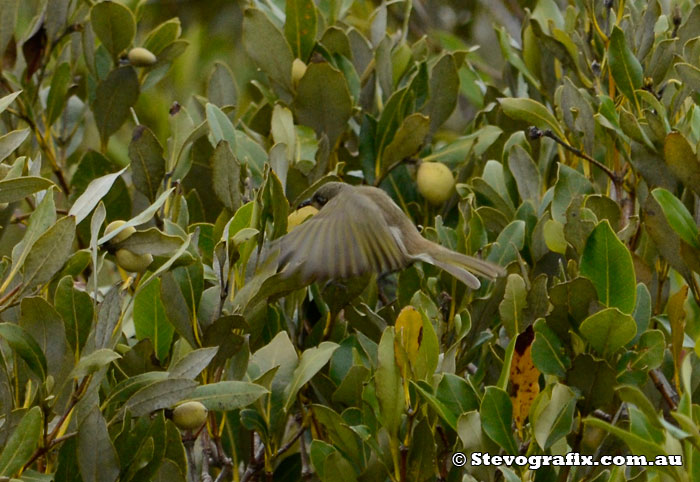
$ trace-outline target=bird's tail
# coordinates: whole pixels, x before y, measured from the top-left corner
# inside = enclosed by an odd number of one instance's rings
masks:
[[[438,245],[440,249],[432,249],[430,255],[431,263],[453,275],[472,289],[478,289],[480,286],[480,281],[471,273],[493,280],[506,274],[505,269],[493,263],[453,251]]]

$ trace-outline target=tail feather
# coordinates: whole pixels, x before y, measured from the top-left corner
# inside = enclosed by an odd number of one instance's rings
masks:
[[[430,263],[446,271],[472,289],[476,290],[480,288],[480,281],[475,276],[465,269],[454,264],[437,260],[431,257],[430,259]]]
[[[450,250],[438,245],[439,249],[433,249],[430,255],[436,262],[435,264],[448,271],[443,265],[450,265],[465,269],[480,276],[493,280],[500,276],[504,276],[506,272],[504,268],[488,261],[469,256]]]

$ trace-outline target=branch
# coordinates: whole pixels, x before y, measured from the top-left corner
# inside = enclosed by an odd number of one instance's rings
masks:
[[[557,143],[576,156],[585,160],[602,170],[611,180],[618,187],[622,182],[622,178],[605,165],[590,156],[584,152],[572,146],[560,138],[549,129],[542,130],[534,126],[528,127],[527,134],[528,138],[532,140],[538,139],[542,137],[547,137],[553,140]]]
[[[678,396],[675,392],[663,373],[658,369],[649,370],[649,375],[657,389],[658,389],[662,396],[669,406],[671,410],[677,410],[677,404]]]

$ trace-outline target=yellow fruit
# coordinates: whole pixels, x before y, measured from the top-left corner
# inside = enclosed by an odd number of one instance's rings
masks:
[[[145,272],[153,260],[153,256],[147,253],[147,254],[138,255],[126,249],[118,249],[115,255],[117,264],[122,268],[127,271],[140,273]]]
[[[124,229],[109,241],[110,243],[115,244],[119,243],[125,240],[137,231],[131,226]],[[104,235],[107,235],[127,223],[123,220],[118,220],[112,222],[105,228]]]
[[[195,430],[202,426],[205,423],[208,411],[204,405],[197,401],[188,401],[177,406],[173,409],[172,418],[173,422],[182,430]]]
[[[137,47],[130,50],[127,56],[129,61],[133,66],[140,67],[153,65],[157,60],[156,56],[150,51],[141,47]]]
[[[307,66],[301,59],[297,58],[293,60],[292,69],[292,77],[293,85],[296,87],[298,83],[305,73],[307,68]]]
[[[441,205],[451,196],[454,191],[455,183],[452,173],[448,167],[441,163],[437,162],[422,162],[418,168],[417,177],[417,186],[420,193],[428,202],[434,205]]]
[[[303,222],[308,218],[316,214],[319,211],[313,206],[305,206],[291,213],[288,217],[288,225],[287,232],[289,232]]]

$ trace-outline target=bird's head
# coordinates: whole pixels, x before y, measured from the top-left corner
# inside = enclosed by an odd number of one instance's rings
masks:
[[[308,204],[311,205],[320,210],[324,205],[349,185],[341,182],[329,182],[317,189]]]

